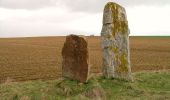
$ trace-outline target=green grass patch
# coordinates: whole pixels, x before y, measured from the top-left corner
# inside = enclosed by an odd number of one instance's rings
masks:
[[[81,84],[76,81],[71,80],[67,79],[61,80],[39,81],[26,82],[20,83],[15,83],[1,84],[0,87],[0,100],[63,100],[67,99],[72,100],[80,100],[99,99],[104,99],[109,100],[120,99],[126,100],[137,99],[151,100],[149,99],[157,100],[161,100],[170,99],[170,72],[141,72],[139,73],[135,73],[133,74],[134,80],[134,82],[130,82],[122,80],[114,79],[106,79],[102,77],[91,78],[87,83],[83,84]]]

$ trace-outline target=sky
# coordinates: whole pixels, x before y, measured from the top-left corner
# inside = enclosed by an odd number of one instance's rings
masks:
[[[131,36],[154,36],[152,35],[161,36],[170,36],[170,0],[0,0],[0,37],[21,37],[44,36],[60,36],[72,34],[85,35],[100,35],[102,27],[102,21],[104,5],[108,2],[115,2],[125,7],[127,13],[127,17],[129,25],[130,33]]]

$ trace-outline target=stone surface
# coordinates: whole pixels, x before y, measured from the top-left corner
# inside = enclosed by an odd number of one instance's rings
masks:
[[[110,78],[115,78],[128,79],[126,80],[132,79],[131,74],[130,61],[129,42],[129,32],[128,23],[126,15],[126,12],[124,8],[117,4],[112,2],[110,2],[105,5],[103,17],[103,25],[101,33],[102,39],[103,60],[103,73],[105,77]]]
[[[88,59],[88,50],[87,45],[88,45],[85,38],[82,36],[72,35],[70,35],[66,37],[66,42],[65,40],[64,46],[62,50],[62,55],[63,59],[62,66],[62,73],[64,77],[66,77],[82,82],[86,82],[86,81],[88,77],[89,72]]]

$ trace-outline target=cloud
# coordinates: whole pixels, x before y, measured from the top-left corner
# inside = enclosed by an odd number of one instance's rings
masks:
[[[6,8],[17,9],[36,9],[45,7],[54,6],[56,5],[56,0],[0,0],[0,7]]]
[[[64,6],[68,8],[68,9],[72,11],[87,12],[100,12],[102,11],[105,4],[110,1],[116,2],[126,7],[133,6],[146,5],[153,6],[159,6],[170,5],[170,0],[73,0],[75,1],[71,0],[0,0],[0,7],[15,9],[38,9],[46,7],[59,6]]]
[[[131,35],[162,35],[170,35],[170,31],[168,23],[170,23],[170,18],[169,20],[170,14],[170,6],[156,7],[149,7],[145,6],[141,6],[139,7],[130,7],[126,9],[128,17],[129,27],[130,27]]]
[[[102,26],[102,13],[105,3],[112,0],[73,0],[75,1],[67,0],[0,0],[0,37],[6,37],[29,36],[52,36],[57,35],[80,34],[89,35],[91,34],[100,35],[101,30]],[[126,0],[113,0],[126,7],[127,15],[131,32],[130,36],[131,35],[170,35],[169,22],[170,24],[170,0],[150,0],[146,1],[142,0],[129,0],[129,2]]]
[[[49,7],[47,8],[39,9],[35,10],[31,10],[15,9],[15,10],[0,8],[0,13],[1,11],[2,16],[0,16],[0,37],[16,37],[35,36],[52,36],[59,35],[78,34],[87,35],[91,34],[95,34],[100,33],[102,25],[102,13],[95,14],[91,14],[83,12],[71,12],[66,9],[58,7]]]
[[[102,12],[105,4],[108,2],[115,2],[125,7],[140,6],[144,5],[145,6],[161,6],[170,5],[170,0],[74,0],[74,2],[71,0],[59,0],[60,2],[60,4],[64,5],[70,8],[71,10],[76,11],[92,12]]]
[[[71,12],[67,9],[66,8],[54,7],[50,7],[46,8],[38,9],[34,10],[16,9],[15,10],[0,8],[1,15],[0,18],[0,37],[15,37],[36,36],[54,36],[61,35],[76,34],[89,35],[91,34],[100,35],[100,34],[102,27],[102,12],[97,13],[77,12]],[[170,14],[170,6],[157,7],[137,6],[135,7],[127,7],[127,11],[129,26],[131,33],[130,35],[170,35],[170,31],[169,27],[170,19],[169,20]]]

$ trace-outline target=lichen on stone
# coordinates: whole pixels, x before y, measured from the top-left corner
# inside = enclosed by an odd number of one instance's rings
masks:
[[[123,53],[123,55],[122,53],[119,59],[120,59],[120,64],[117,68],[117,72],[120,73],[124,72],[128,72],[128,67],[127,54]]]

